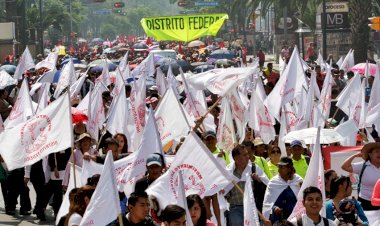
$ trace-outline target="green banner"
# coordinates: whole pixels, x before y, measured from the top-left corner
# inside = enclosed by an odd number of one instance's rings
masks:
[[[196,39],[200,37],[209,35],[216,36],[216,35],[226,19],[228,19],[228,14],[210,14],[208,15],[189,15],[171,16],[161,17],[147,18],[143,18],[140,22],[147,36],[154,37],[157,41],[164,40],[172,40],[183,41],[188,42]]]

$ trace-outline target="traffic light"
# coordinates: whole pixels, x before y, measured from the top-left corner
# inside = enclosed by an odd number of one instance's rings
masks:
[[[114,8],[123,8],[125,6],[124,2],[115,2],[114,4]]]
[[[372,17],[368,18],[371,23],[372,24],[368,24],[369,27],[374,30],[379,31],[380,29],[380,17]]]
[[[113,13],[119,14],[122,13],[122,10],[120,9],[115,9],[114,8]]]

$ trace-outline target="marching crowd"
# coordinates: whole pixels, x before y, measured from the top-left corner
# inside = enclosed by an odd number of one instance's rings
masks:
[[[225,137],[220,137],[221,115],[225,113],[220,103],[220,97],[209,90],[204,90],[212,126],[205,126],[204,121],[207,116],[195,118],[195,132],[207,148],[229,174],[239,179],[237,183],[231,183],[215,194],[203,197],[198,194],[189,194],[186,198],[187,204],[185,208],[172,204],[162,207],[158,200],[148,195],[147,188],[161,178],[169,168],[166,157],[177,153],[184,141],[184,136],[164,148],[165,153],[155,153],[145,157],[146,174],[135,182],[131,194],[119,191],[120,207],[123,215],[107,225],[163,225],[168,226],[192,224],[196,226],[208,226],[219,225],[239,226],[246,225],[245,202],[246,175],[251,176],[251,183],[260,225],[331,225],[372,225],[366,215],[367,211],[379,211],[380,143],[369,142],[369,137],[379,142],[375,126],[371,132],[358,132],[358,146],[365,144],[361,151],[340,163],[343,170],[351,174],[359,174],[358,199],[352,197],[352,181],[350,177],[337,175],[333,170],[325,170],[324,183],[321,187],[311,186],[301,190],[302,184],[309,170],[317,170],[308,166],[313,155],[309,146],[301,139],[295,139],[285,145],[286,150],[282,151],[279,136],[281,124],[278,120],[274,126],[276,133],[275,139],[268,142],[246,124],[244,128],[244,137],[238,137],[232,149],[225,150],[219,145]],[[53,153],[31,165],[8,171],[5,161],[1,158],[0,175],[1,189],[5,204],[5,214],[15,215],[17,204],[21,205],[18,214],[24,216],[34,214],[40,221],[46,221],[45,211],[50,204],[57,218],[63,201],[63,193],[69,192],[70,207],[67,214],[56,220],[57,225],[79,226],[101,176],[97,174],[87,179],[87,184],[69,191],[68,187],[71,175],[70,168],[74,165],[82,167],[84,161],[105,164],[107,152],[112,152],[114,161],[126,158],[134,151],[130,134],[112,133],[103,129],[98,131],[97,138],[87,130],[87,116],[80,120],[73,120],[73,132],[75,139],[75,147]],[[329,66],[311,63],[308,69],[303,71],[310,82],[314,72],[319,93],[323,90],[325,80],[328,76],[327,70],[331,71],[332,80],[331,97],[331,108],[326,126],[330,128],[337,125],[340,119],[350,117],[335,106],[335,99],[348,85],[354,77],[354,72],[341,69],[334,62]],[[19,79],[18,84],[0,89],[0,112],[2,121],[6,121],[15,106],[22,82]],[[262,83],[266,95],[270,95],[281,78],[280,71],[273,70],[273,64],[268,63],[264,69],[264,63],[260,61],[260,70],[257,75]],[[86,72],[82,70],[83,76],[87,76],[77,96],[71,100],[72,107],[76,107],[99,81],[99,77],[104,76],[103,72]],[[159,91],[158,84],[153,84],[147,90],[145,108],[156,110],[163,98]],[[115,97],[113,91],[117,79],[113,80],[101,94],[104,116],[111,110]],[[31,89],[46,70],[34,71],[30,70],[23,73]],[[302,194],[302,203],[305,208],[304,214],[288,220],[297,204],[300,190]],[[366,103],[370,100],[375,77],[369,75],[365,95]],[[188,98],[186,91],[179,84],[177,92],[179,101],[184,104]],[[125,84],[125,97],[132,102],[131,94],[134,84]],[[33,185],[36,195],[36,202],[32,204],[29,197],[29,182]],[[53,84],[49,91],[50,102],[54,99],[55,88]],[[35,92],[32,99],[38,102],[41,97],[39,92]],[[253,98],[253,94],[247,94],[243,99]],[[233,127],[238,130],[238,123],[234,120]],[[363,158],[361,162],[352,162],[356,158]],[[187,208],[191,219],[186,218]]]

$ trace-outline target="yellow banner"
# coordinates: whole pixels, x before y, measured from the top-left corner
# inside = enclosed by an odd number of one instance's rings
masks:
[[[143,18],[140,22],[147,36],[154,37],[157,41],[166,40],[172,40],[183,41],[188,42],[196,39],[200,37],[209,35],[216,36],[216,35],[226,19],[228,19],[228,14],[210,14],[208,15],[194,15],[172,16],[161,17],[147,18]]]

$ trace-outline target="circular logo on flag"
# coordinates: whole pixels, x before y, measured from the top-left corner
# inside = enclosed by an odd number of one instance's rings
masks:
[[[51,131],[52,124],[50,118],[46,115],[39,115],[34,118],[26,123],[21,129],[20,135],[21,139],[20,138],[21,145],[25,147],[25,151],[29,154],[39,150],[40,148],[46,144],[48,135]]]
[[[177,191],[179,184],[178,178],[178,174],[180,170],[183,172],[183,177],[184,189],[185,191],[190,190],[194,191],[197,194],[201,196],[206,190],[204,185],[202,182],[203,177],[201,173],[199,172],[197,168],[192,165],[188,164],[181,164],[181,165],[174,167],[172,171],[170,173],[170,188],[172,192],[172,194],[176,197],[178,197],[178,191]]]

